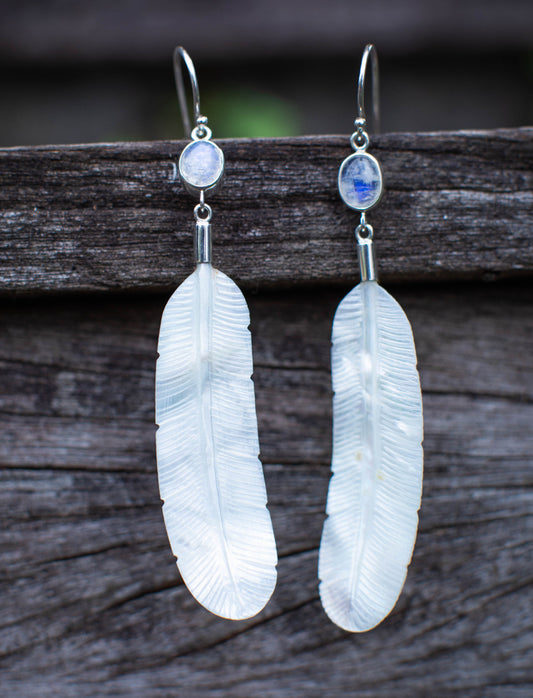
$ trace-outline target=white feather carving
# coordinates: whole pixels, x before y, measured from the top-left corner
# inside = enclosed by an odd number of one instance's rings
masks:
[[[251,376],[253,369],[248,307],[241,292],[232,280],[209,264],[203,262],[179,287],[170,299],[163,313],[158,348],[159,355],[156,372],[156,403],[158,476],[167,533],[184,582],[197,600],[210,611],[223,617],[237,620],[253,616],[264,607],[275,587],[277,557],[270,515],[266,507],[267,498],[259,451],[253,380]]]
[[[321,541],[319,559],[320,596],[324,609],[333,622],[348,631],[359,632],[368,630],[380,623],[392,610],[402,590],[416,537],[422,485],[423,455],[421,443],[423,435],[421,395],[411,326],[399,304],[373,280],[359,284],[343,299],[336,311],[332,333],[333,439],[332,476],[328,490],[327,515]]]

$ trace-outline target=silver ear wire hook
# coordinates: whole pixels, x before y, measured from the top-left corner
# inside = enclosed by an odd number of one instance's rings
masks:
[[[379,201],[383,186],[381,169],[375,157],[367,152],[370,143],[365,108],[365,81],[368,62],[371,61],[372,79],[372,113],[375,131],[379,126],[379,103],[378,62],[376,48],[371,44],[367,44],[363,52],[357,84],[357,116],[355,120],[355,130],[350,137],[350,144],[355,152],[342,162],[339,170],[338,183],[340,196],[350,208],[360,212],[360,222],[355,231],[358,245],[358,251],[362,281],[375,281],[377,277],[373,246],[373,229],[366,219],[366,212]]]
[[[195,243],[195,257],[197,263],[211,263],[211,225],[212,209],[205,201],[206,193],[215,191],[221,181],[224,170],[224,156],[222,151],[211,139],[212,133],[207,124],[207,118],[201,114],[198,82],[193,62],[187,51],[183,47],[179,46],[174,49],[173,58],[174,74],[181,114],[185,131],[192,139],[181,152],[178,167],[180,178],[186,189],[200,200],[193,210],[196,222]],[[194,126],[192,130],[187,103],[181,61],[183,60],[188,71],[192,92]]]
[[[195,140],[205,138],[209,138],[211,134],[210,129],[206,126],[207,122],[207,118],[201,115],[200,108],[200,99],[198,82],[193,62],[187,51],[183,47],[179,46],[174,49],[173,60],[175,81],[184,129],[186,134],[191,136]],[[185,63],[189,76],[192,90],[193,106],[193,112],[195,125],[192,131],[188,109],[181,64],[181,59]]]
[[[366,130],[367,120],[364,105],[365,81],[367,65],[369,60],[371,61],[372,79],[372,114],[375,132],[379,132],[380,119],[379,106],[379,81],[377,52],[373,44],[366,44],[361,61],[357,90],[357,110],[358,116],[356,122],[356,127],[361,127]]]

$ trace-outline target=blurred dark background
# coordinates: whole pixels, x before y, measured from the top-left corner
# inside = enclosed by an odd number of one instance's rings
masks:
[[[1,67],[0,146],[164,139],[179,138],[182,132],[172,73],[171,55],[175,44],[185,45],[195,62],[199,78],[203,112],[208,115],[215,137],[279,136],[351,132],[355,109],[355,83],[363,46],[370,41],[376,44],[380,58],[382,131],[415,131],[509,127],[533,123],[533,0],[446,0],[438,3],[430,0],[271,0],[260,3],[243,0],[154,0],[145,3],[138,0],[0,0],[0,63]]]

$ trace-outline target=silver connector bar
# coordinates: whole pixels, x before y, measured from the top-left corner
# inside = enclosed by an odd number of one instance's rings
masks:
[[[211,263],[212,244],[211,239],[211,226],[210,222],[206,220],[198,219],[196,223],[195,240],[195,257],[196,263]]]
[[[358,235],[357,238],[358,246],[357,246],[360,271],[361,281],[377,281],[377,271],[372,237],[363,238]]]

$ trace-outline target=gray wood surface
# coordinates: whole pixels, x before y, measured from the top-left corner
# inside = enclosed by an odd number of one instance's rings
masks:
[[[533,692],[532,549],[533,300],[527,279],[499,283],[423,284],[389,287],[411,318],[418,351],[425,406],[425,484],[419,536],[404,592],[391,616],[373,632],[349,636],[328,621],[318,602],[316,571],[318,542],[324,514],[330,452],[329,335],[334,308],[347,288],[297,289],[247,294],[251,308],[261,449],[280,559],[278,587],[263,614],[238,624],[211,616],[196,604],[182,584],[167,542],[159,503],[154,453],[153,390],[157,328],[166,297],[91,295],[33,299],[4,298],[0,310],[0,464],[0,693],[23,698],[118,696],[331,697],[449,696],[526,697]],[[52,173],[43,186],[68,211],[69,194],[60,187],[70,166],[73,179],[82,177],[78,165],[94,151],[79,149],[63,160],[52,151],[43,151],[53,174],[53,162],[61,173],[54,189]],[[146,186],[146,171],[159,172],[162,145],[144,149],[147,157],[137,187]],[[110,168],[138,170],[140,148],[132,163],[112,153]],[[140,192],[125,185],[123,195],[132,207]],[[475,179],[473,191],[492,197],[486,182]],[[312,189],[333,210],[332,192]],[[497,188],[519,174],[503,168]],[[119,260],[138,253],[125,242]],[[259,196],[256,183],[246,195],[251,203]],[[257,256],[258,269],[268,263],[263,252]],[[119,179],[114,173],[108,181],[115,192]],[[355,277],[355,263],[339,259],[347,266]],[[123,211],[109,207],[110,219]],[[130,233],[122,220],[122,240]]]
[[[194,199],[184,191],[176,175],[176,164],[184,142],[158,142],[70,147],[8,148],[0,151],[0,293],[36,294],[65,291],[170,291],[191,268]],[[367,215],[374,228],[381,275],[384,280],[483,278],[529,273],[533,270],[533,128],[494,131],[421,134],[390,134],[374,138],[371,150],[381,161],[386,188],[381,203]],[[212,199],[215,264],[248,289],[307,284],[353,281],[355,249],[352,232],[359,218],[340,201],[335,183],[340,162],[351,152],[346,136],[222,142],[227,162],[225,184]]]
[[[251,311],[261,449],[280,559],[278,588],[259,617],[235,624],[204,612],[183,587],[167,542],[158,493],[154,451],[153,394],[158,323],[169,292],[192,270],[192,201],[174,177],[182,142],[0,149],[0,483],[0,695],[25,698],[117,696],[323,697],[455,696],[524,697],[533,693],[533,517],[533,371],[533,298],[531,293],[533,208],[533,128],[487,132],[392,134],[376,138],[372,150],[382,162],[386,185],[385,197],[372,214],[381,276],[410,317],[417,345],[425,408],[425,484],[418,542],[403,594],[391,616],[374,631],[353,637],[331,624],[320,608],[317,591],[317,549],[324,513],[331,444],[330,329],[335,305],[358,277],[352,233],[357,217],[339,201],[335,181],[339,163],[350,151],[343,137],[224,142],[228,170],[223,189],[214,198],[215,262],[246,289]]]
[[[182,41],[197,56],[221,57],[236,56],[240,58],[272,55],[349,54],[371,40],[390,51],[412,51],[418,49],[460,47],[469,50],[531,48],[531,3],[527,0],[507,0],[504,6],[495,0],[442,0],[438,3],[429,3],[422,0],[404,0],[401,5],[393,0],[374,0],[363,5],[352,0],[340,0],[327,4],[314,0],[271,0],[267,3],[251,3],[244,0],[211,0],[198,3],[185,0],[153,0],[149,3],[95,0],[89,4],[79,1],[66,3],[56,0],[2,0],[3,20],[0,26],[0,56],[27,61],[64,61],[127,60],[136,62],[162,59],[166,61],[173,47]]]

